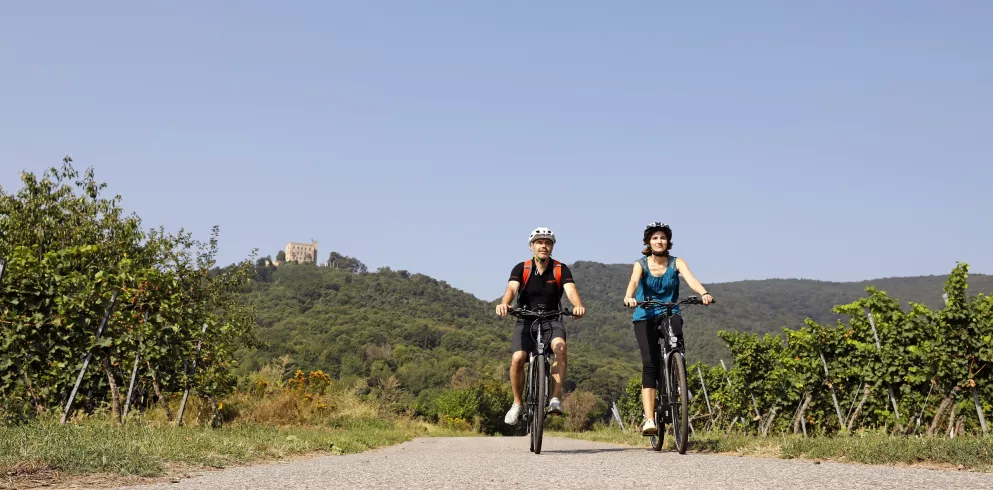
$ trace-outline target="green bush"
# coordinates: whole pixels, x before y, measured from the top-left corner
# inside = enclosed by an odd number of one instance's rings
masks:
[[[576,431],[582,431],[589,430],[595,422],[603,417],[608,408],[606,403],[592,392],[584,391],[576,391],[565,396],[563,403],[563,410],[566,415],[566,426],[569,430]]]
[[[464,420],[470,420],[479,412],[480,406],[480,400],[476,388],[466,388],[464,389],[450,389],[445,391],[435,399],[435,410],[440,419],[444,417],[456,418]]]
[[[485,380],[474,386],[455,389],[447,389],[443,391],[435,398],[433,403],[436,415],[439,421],[452,419],[466,421],[471,421],[473,429],[486,434],[503,433],[508,434],[512,432],[512,427],[506,425],[503,421],[504,413],[509,407],[512,402],[512,396],[509,385],[505,382],[494,380]]]

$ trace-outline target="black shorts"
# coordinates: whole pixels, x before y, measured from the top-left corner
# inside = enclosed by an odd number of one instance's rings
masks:
[[[511,340],[512,353],[520,351],[526,351],[530,352],[536,348],[535,341],[538,332],[531,332],[531,326],[534,322],[534,319],[518,319]],[[550,319],[541,321],[543,330],[547,331],[547,327],[551,325],[551,337],[547,338],[546,345],[551,345],[551,340],[555,338],[561,338],[566,341],[566,334],[564,325],[561,319]],[[548,334],[543,332],[543,336]]]

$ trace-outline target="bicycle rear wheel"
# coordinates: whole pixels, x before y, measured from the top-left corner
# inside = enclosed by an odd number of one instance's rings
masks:
[[[670,384],[673,388],[673,393],[669,394],[670,407],[672,414],[672,424],[674,445],[680,454],[685,454],[688,446],[688,395],[684,361],[681,352],[673,352],[670,358],[670,371],[671,380]]]
[[[662,403],[662,399],[660,397],[656,397],[656,406],[654,415],[654,419],[656,426],[656,434],[650,436],[651,446],[655,451],[661,451],[663,446],[665,430],[665,425],[661,407]]]
[[[532,408],[531,432],[532,434],[532,451],[536,454],[540,454],[542,443],[543,431],[545,415],[545,409],[547,394],[547,375],[544,355],[538,355],[533,358],[534,368],[532,371],[534,377],[532,386],[534,387],[534,404]]]

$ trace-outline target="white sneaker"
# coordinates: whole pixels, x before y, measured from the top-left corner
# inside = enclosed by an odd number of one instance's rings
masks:
[[[521,406],[514,403],[507,413],[505,417],[505,423],[509,425],[516,425],[518,421]]]
[[[550,400],[547,412],[554,414],[562,414],[561,405],[561,401],[557,398],[554,397]]]
[[[643,422],[642,427],[642,434],[647,436],[649,435],[653,435],[657,434],[658,430],[656,425],[652,419],[645,418]]]

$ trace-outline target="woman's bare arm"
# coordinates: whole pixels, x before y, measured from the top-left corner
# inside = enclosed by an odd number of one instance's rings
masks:
[[[690,288],[701,295],[701,298],[705,304],[709,304],[713,298],[703,285],[694,276],[685,260],[682,258],[677,258],[676,263],[677,269],[686,281]]]

